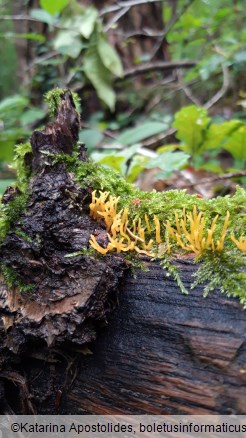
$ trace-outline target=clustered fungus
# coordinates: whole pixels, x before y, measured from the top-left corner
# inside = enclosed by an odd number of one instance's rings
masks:
[[[220,234],[217,231],[217,223],[218,215],[215,216],[210,225],[206,224],[204,214],[200,211],[198,214],[196,204],[193,208],[193,212],[186,213],[185,207],[182,211],[182,218],[179,218],[177,211],[174,211],[174,225],[172,226],[169,220],[161,225],[159,218],[155,214],[151,220],[147,214],[137,220],[131,219],[129,215],[129,208],[124,208],[117,212],[117,208],[120,198],[110,195],[109,192],[100,192],[98,197],[95,190],[92,194],[92,201],[90,205],[90,215],[97,221],[103,219],[107,229],[108,243],[106,248],[98,244],[94,235],[91,235],[90,243],[93,248],[103,255],[113,251],[120,252],[132,251],[152,257],[160,257],[165,253],[170,254],[173,247],[180,247],[185,251],[193,253],[198,256],[202,255],[205,251],[221,252],[224,248],[225,239],[227,234],[230,215],[228,210]],[[232,234],[230,238],[240,251],[246,251],[246,240],[241,236],[238,241]],[[165,229],[164,235],[162,236],[161,229]]]
[[[217,227],[216,222],[218,218],[217,214],[212,222],[211,227],[205,230],[205,220],[202,212],[197,213],[197,208],[195,205],[192,213],[186,213],[184,207],[183,212],[183,218],[179,221],[177,213],[175,211],[176,231],[167,220],[167,227],[169,235],[174,239],[176,239],[177,243],[183,250],[195,253],[195,254],[199,255],[206,250],[221,251],[224,249],[224,244],[230,216],[229,211],[227,212],[220,238],[215,241],[214,236]],[[189,231],[187,228],[189,221]]]

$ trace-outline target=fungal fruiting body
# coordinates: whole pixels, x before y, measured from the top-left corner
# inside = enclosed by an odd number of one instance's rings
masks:
[[[183,250],[189,252],[199,255],[207,251],[219,252],[223,251],[228,229],[230,215],[229,211],[227,211],[223,226],[220,232],[217,231],[217,222],[219,215],[215,216],[210,224],[206,224],[205,218],[203,212],[198,213],[196,205],[193,208],[193,212],[187,212],[184,208],[180,219],[177,211],[174,211],[174,217],[172,226],[169,219],[162,223],[156,214],[151,219],[146,213],[143,218],[131,219],[129,213],[129,209],[125,208],[117,211],[120,198],[110,195],[109,192],[100,192],[98,197],[95,190],[92,194],[92,201],[90,205],[90,215],[97,221],[103,220],[106,226],[107,231],[108,243],[106,247],[99,245],[94,235],[91,235],[90,243],[93,248],[103,255],[113,251],[119,252],[135,251],[138,253],[147,255],[151,257],[157,257],[162,256],[165,252],[170,254],[172,247],[179,247]],[[246,250],[246,242],[241,235],[238,241],[231,234],[231,240],[241,252]]]

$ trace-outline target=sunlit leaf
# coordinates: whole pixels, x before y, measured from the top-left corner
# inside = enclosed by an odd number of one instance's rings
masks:
[[[87,39],[90,37],[94,29],[95,24],[98,18],[98,11],[93,7],[87,7],[83,15],[81,15],[80,20],[79,30],[82,35]]]
[[[0,103],[0,113],[4,113],[3,114],[8,111],[24,108],[28,103],[28,99],[20,95],[13,95],[13,96],[3,99]]]
[[[109,155],[106,156],[99,160],[99,163],[102,164],[106,165],[116,170],[121,173],[121,164],[124,162],[125,158],[121,156]]]
[[[45,115],[45,111],[34,108],[33,108],[24,112],[20,117],[20,122],[22,126],[24,126],[32,123],[44,117]]]
[[[180,145],[178,144],[170,144],[168,145],[164,145],[157,148],[156,151],[157,153],[161,153],[169,151],[172,151],[178,149]]]
[[[79,134],[79,140],[84,143],[86,147],[91,149],[96,147],[103,139],[103,133],[97,130],[89,129],[83,129]]]
[[[177,152],[169,151],[163,153],[152,159],[149,162],[145,167],[149,169],[154,168],[159,168],[162,170],[161,175],[161,177],[166,177],[171,175],[173,171],[180,169],[182,167],[187,164],[190,157],[189,155],[183,152],[179,151]],[[160,174],[158,174],[158,179],[160,176]]]
[[[98,52],[103,63],[111,72],[117,76],[121,77],[123,74],[123,69],[121,61],[119,56],[115,50],[107,41],[104,35],[100,33],[97,44]]]
[[[99,97],[104,101],[109,108],[113,111],[115,106],[116,96],[114,91],[112,87],[112,80],[110,76],[110,72],[106,68],[102,62],[98,53],[95,45],[91,45],[84,55],[83,62],[83,66],[84,72],[87,77],[95,88]]]
[[[160,134],[160,133],[165,131],[167,129],[167,125],[165,123],[157,122],[145,122],[133,128],[128,129],[122,132],[117,138],[118,143],[120,143],[127,146],[141,141],[154,135]]]
[[[77,58],[83,46],[82,42],[79,36],[76,32],[70,30],[66,30],[58,33],[58,34],[54,41],[54,48],[60,53],[69,56],[73,58]]]
[[[12,185],[16,182],[12,179],[1,179],[0,182],[0,196],[3,195],[3,194],[7,187]]]
[[[135,182],[138,177],[146,167],[148,162],[151,160],[149,159],[151,158],[140,155],[135,155],[132,160],[129,167],[128,172],[127,170],[126,180],[131,183]]]
[[[175,120],[172,126],[177,129],[176,137],[183,142],[183,150],[189,153],[194,154],[198,152],[201,146],[204,139],[204,134],[210,120],[205,109],[197,107],[194,105],[185,107],[178,112],[177,112],[175,116]]]
[[[61,23],[62,23],[62,28],[75,31],[82,35],[84,38],[89,39],[94,30],[95,24],[98,18],[98,11],[93,7],[88,7],[83,10],[81,7],[80,12],[80,13],[72,16],[68,18],[63,19]]]
[[[27,39],[36,40],[41,42],[45,42],[46,38],[42,35],[37,33],[19,33],[9,32],[5,32],[5,33],[0,35],[0,37],[9,38],[23,39]]]
[[[227,140],[227,137],[231,135],[242,123],[238,120],[233,120],[218,124],[214,124],[214,123],[209,126],[206,132],[205,139],[202,145],[202,150],[204,151],[210,149],[218,148],[223,146],[223,142],[224,144]]]
[[[54,25],[56,22],[56,17],[53,16],[43,9],[32,9],[30,12],[30,16],[41,22],[42,22],[46,23],[50,25]]]
[[[46,11],[52,15],[56,14],[62,11],[67,5],[69,1],[70,0],[40,0],[40,6]]]
[[[237,160],[242,160],[242,161],[246,160],[246,125],[243,125],[238,129],[232,133],[232,134],[228,139],[228,140],[224,145],[223,147],[232,154],[233,157]]]

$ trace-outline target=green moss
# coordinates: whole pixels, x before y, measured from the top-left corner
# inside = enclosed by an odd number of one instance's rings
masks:
[[[81,187],[95,190],[109,192],[112,196],[120,197],[119,204],[119,209],[129,207],[129,220],[137,220],[147,214],[150,219],[156,214],[161,222],[161,234],[165,234],[166,230],[163,224],[169,219],[171,225],[175,227],[175,210],[179,218],[183,218],[183,208],[188,212],[192,212],[195,205],[203,213],[205,221],[205,228],[210,227],[213,219],[218,215],[215,239],[220,237],[227,211],[231,214],[227,232],[228,236],[232,233],[238,237],[244,233],[246,228],[246,191],[242,188],[238,187],[234,196],[228,196],[211,199],[199,198],[195,195],[187,194],[183,191],[173,190],[165,192],[143,192],[127,182],[113,170],[92,162],[82,162],[78,159],[76,149],[71,156],[63,154],[54,156],[54,163],[59,162],[66,163],[68,172],[73,172],[76,181]],[[238,297],[241,303],[246,307],[246,275],[244,271],[245,263],[245,257],[235,246],[229,237],[225,243],[225,250],[221,252],[205,252],[202,257],[195,259],[195,263],[202,262],[192,287],[200,284],[204,284],[204,295],[218,287],[225,295]],[[177,283],[183,293],[189,293],[183,284],[178,269],[169,256],[166,254],[162,256],[161,263],[167,272]],[[151,220],[151,232],[148,238],[155,238],[155,225]],[[183,250],[172,242],[175,254],[183,254]],[[131,259],[131,263],[136,266],[139,262],[130,253],[127,257]],[[137,204],[133,201],[137,199]]]
[[[60,104],[61,96],[66,90],[57,87],[45,94],[44,99],[48,105],[48,107],[49,113],[51,117],[55,117]],[[72,96],[77,112],[79,113],[81,109],[80,106],[80,99],[77,94],[77,93],[72,92]]]
[[[5,205],[6,204],[0,204],[0,244],[2,243],[7,234],[10,229],[18,220],[24,210],[29,196],[27,190],[29,180],[31,171],[25,159],[27,155],[31,153],[31,146],[29,142],[24,144],[20,144],[16,146],[15,154],[15,158],[14,160],[17,172],[17,178],[16,185],[19,190],[14,199]]]
[[[15,148],[15,152],[14,161],[17,173],[17,185],[20,190],[20,191],[24,192],[26,191],[31,172],[30,166],[27,164],[26,159],[27,155],[32,153],[32,148],[30,142],[25,142],[27,143],[18,144]]]
[[[11,227],[17,222],[24,210],[28,199],[28,194],[26,193],[24,194],[20,194],[15,197],[12,201],[5,205],[1,204],[0,207],[0,244],[2,243]]]
[[[16,234],[23,238],[26,242],[31,243],[33,243],[33,239],[27,234],[21,230],[17,228],[14,230]]]
[[[29,292],[34,289],[34,285],[28,284],[24,284],[19,277],[14,269],[10,267],[7,263],[2,263],[0,266],[0,270],[8,287],[11,288],[16,287],[21,293],[25,292]]]
[[[199,284],[205,285],[203,292],[205,297],[216,288],[219,288],[221,292],[225,294],[229,297],[232,296],[238,298],[241,304],[246,308],[246,273],[244,269],[245,267],[245,258],[240,255],[236,250],[230,252],[224,251],[216,253],[207,253],[203,258],[203,262],[195,275],[195,280],[191,287],[194,288]]]

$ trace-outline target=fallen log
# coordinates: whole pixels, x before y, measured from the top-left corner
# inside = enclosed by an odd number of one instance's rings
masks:
[[[81,186],[62,160],[65,153],[71,158],[76,144],[76,154],[82,162],[88,162],[83,145],[78,144],[79,119],[70,91],[59,93],[60,102],[54,123],[48,124],[44,130],[34,132],[31,138],[32,149],[25,155],[26,169],[29,173],[27,194],[10,188],[2,198],[8,213],[7,231],[1,244],[0,313],[1,317],[0,404],[1,413],[35,414],[81,414],[150,413],[154,414],[203,413],[246,414],[246,396],[246,361],[246,314],[239,303],[216,290],[203,300],[199,284],[188,296],[180,293],[178,285],[159,263],[141,260],[147,271],[138,269],[134,275],[128,269],[129,263],[121,254],[111,253],[104,257],[90,255],[89,242],[91,234],[96,235],[98,244],[105,248],[109,239],[105,224],[96,222],[89,214],[89,205],[93,188],[85,184]],[[185,286],[189,286],[197,269],[191,261],[179,259],[176,262]]]
[[[146,262],[149,271],[138,270],[135,277],[128,272],[121,282],[118,297],[118,303],[105,327],[100,327],[96,341],[83,348],[72,348],[70,344],[62,348],[46,349],[40,344],[30,344],[26,352],[19,357],[12,369],[1,376],[5,385],[5,395],[2,400],[14,413],[65,414],[198,414],[246,414],[246,314],[236,300],[227,298],[217,291],[205,298],[201,296],[201,288],[198,287],[187,296],[182,294],[173,280],[165,276],[163,269],[156,263]],[[187,287],[196,268],[191,262],[179,261],[184,282]]]

